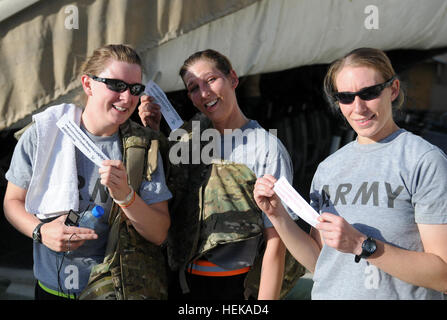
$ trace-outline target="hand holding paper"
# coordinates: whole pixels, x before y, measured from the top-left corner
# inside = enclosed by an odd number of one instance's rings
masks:
[[[138,107],[138,114],[142,123],[145,127],[149,126],[152,130],[156,131],[160,131],[160,126],[162,115],[161,111],[161,107],[155,102],[155,98],[151,96],[146,95],[142,95],[140,99],[140,104]]]
[[[183,124],[183,120],[180,117],[167,98],[165,94],[157,84],[151,80],[146,85],[145,93],[155,98],[156,103],[161,107],[161,112],[171,129],[174,130],[178,128]]]
[[[319,223],[318,219],[319,215],[307,202],[306,200],[302,198],[300,194],[294,189],[284,177],[281,177],[275,184],[273,189],[280,199],[301,218],[314,227]]]

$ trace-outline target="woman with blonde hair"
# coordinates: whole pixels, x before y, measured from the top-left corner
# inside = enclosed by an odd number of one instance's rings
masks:
[[[293,225],[285,212],[273,190],[276,179],[269,175],[257,180],[254,193],[258,205],[269,217],[283,241],[296,259],[314,273],[313,299],[443,299],[443,292],[447,292],[447,250],[445,244],[447,240],[447,158],[443,152],[420,137],[398,127],[393,118],[393,105],[398,106],[404,102],[399,80],[386,54],[381,50],[370,48],[359,48],[331,64],[324,81],[325,91],[332,107],[339,111],[357,134],[357,139],[331,155],[319,165],[313,179],[310,192],[311,205],[320,214],[318,223],[309,236]]]
[[[8,181],[4,202],[4,212],[10,223],[25,235],[33,238],[34,272],[36,280],[36,299],[57,299],[76,298],[87,284],[92,266],[103,262],[109,231],[108,216],[113,202],[117,203],[139,234],[154,244],[161,244],[166,237],[170,222],[166,201],[172,196],[165,183],[161,160],[151,181],[143,180],[139,190],[133,190],[128,184],[126,169],[123,164],[122,128],[130,126],[129,118],[137,106],[139,95],[143,92],[141,60],[135,50],[125,45],[108,45],[95,50],[83,65],[81,79],[82,87],[88,99],[84,109],[72,104],[63,104],[51,107],[33,117],[33,124],[22,135],[15,149],[10,168],[6,174]],[[110,160],[103,160],[101,168],[79,151],[56,125],[61,116],[68,116]],[[66,224],[67,212],[75,211],[81,220]]]

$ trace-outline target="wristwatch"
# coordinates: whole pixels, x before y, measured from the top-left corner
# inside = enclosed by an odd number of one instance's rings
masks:
[[[357,263],[359,262],[361,258],[366,258],[370,256],[375,252],[377,248],[376,243],[374,239],[370,237],[367,238],[367,239],[363,241],[362,246],[362,253],[359,255],[355,255],[355,262]]]
[[[33,241],[37,242],[38,243],[42,243],[41,234],[41,230],[40,232],[41,226],[45,223],[43,222],[42,222],[38,224],[33,231],[32,236]]]

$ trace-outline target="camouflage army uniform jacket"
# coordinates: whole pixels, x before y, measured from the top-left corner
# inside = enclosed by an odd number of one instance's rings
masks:
[[[199,164],[170,164],[167,180],[168,187],[174,195],[168,206],[171,216],[171,226],[168,236],[167,250],[168,262],[171,270],[178,272],[180,285],[184,293],[188,292],[185,276],[186,270],[189,264],[219,245],[251,239],[255,237],[262,237],[263,231],[262,211],[257,207],[253,194],[254,185],[256,181],[256,176],[250,169],[243,164],[231,163],[224,161],[214,161],[210,164],[205,164],[201,160]],[[247,274],[245,284],[245,297],[257,297],[257,292],[259,288],[260,273],[265,246],[261,246],[251,270]],[[286,265],[281,297],[285,295],[304,272],[304,268],[288,253],[286,257]],[[198,115],[182,128],[188,132],[177,141],[167,142],[171,146],[176,143],[187,143],[189,152],[201,152],[192,146],[192,121],[200,121],[200,130],[203,131],[211,126],[210,121],[202,115]],[[202,142],[201,149],[205,146]]]

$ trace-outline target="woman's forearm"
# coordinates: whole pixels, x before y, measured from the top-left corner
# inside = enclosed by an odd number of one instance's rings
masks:
[[[267,243],[265,252],[263,257],[262,266],[258,296],[258,300],[275,300],[279,299],[284,275],[284,271],[285,255],[286,249],[279,236],[273,228],[267,228],[265,232],[266,233]]]
[[[281,205],[280,209],[282,213],[273,217],[269,217],[276,230],[289,251],[295,258],[299,262],[309,271],[314,273],[316,262],[320,253],[321,249],[317,242],[307,233],[298,226]]]
[[[377,247],[376,252],[367,260],[378,268],[396,278],[414,285],[428,288],[445,293],[447,292],[447,263],[437,255],[425,252],[419,252],[402,249],[386,243],[376,240]]]
[[[134,203],[127,208],[122,209],[131,222],[137,232],[147,240],[159,246],[166,239],[168,230],[170,226],[170,219],[166,200],[155,204],[147,205],[138,195]]]

